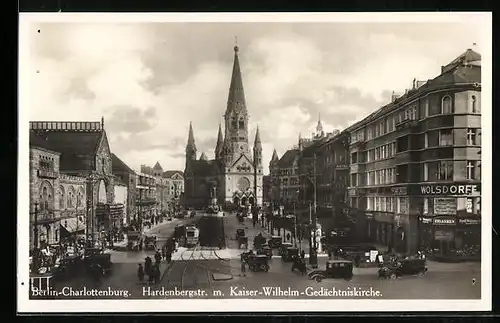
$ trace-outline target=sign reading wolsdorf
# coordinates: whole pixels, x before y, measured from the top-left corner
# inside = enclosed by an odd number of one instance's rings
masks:
[[[423,195],[471,195],[476,192],[480,192],[480,185],[478,184],[433,184],[429,185],[420,185],[420,193]]]

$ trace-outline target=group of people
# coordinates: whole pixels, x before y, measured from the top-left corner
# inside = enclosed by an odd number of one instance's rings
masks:
[[[145,257],[144,267],[142,264],[139,264],[137,275],[140,283],[144,283],[144,282],[147,275],[147,283],[152,284],[158,284],[161,279],[161,272],[160,267],[162,259],[162,254],[158,251],[154,254],[154,264],[150,256]]]

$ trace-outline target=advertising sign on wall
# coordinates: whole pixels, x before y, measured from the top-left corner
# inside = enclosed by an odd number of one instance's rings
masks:
[[[457,211],[457,202],[456,198],[434,198],[434,214],[437,215],[455,215]]]
[[[431,184],[427,185],[420,185],[420,195],[454,195],[467,196],[472,195],[480,192],[480,185],[476,184],[440,184],[442,185],[435,184]]]
[[[435,225],[452,226],[456,224],[456,219],[453,217],[434,217],[433,220],[433,224]]]

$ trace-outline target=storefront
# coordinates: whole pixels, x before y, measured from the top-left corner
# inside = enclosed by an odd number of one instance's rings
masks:
[[[388,246],[393,246],[394,228],[394,214],[387,212],[374,212],[374,217],[376,228],[376,242],[383,245]]]

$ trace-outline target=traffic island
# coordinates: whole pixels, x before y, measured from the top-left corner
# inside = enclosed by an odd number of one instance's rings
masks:
[[[228,274],[218,273],[213,273],[212,275],[212,279],[215,281],[225,281],[232,280],[233,278],[233,276]]]

